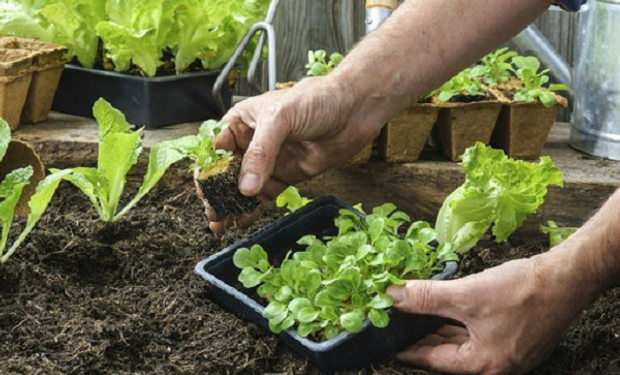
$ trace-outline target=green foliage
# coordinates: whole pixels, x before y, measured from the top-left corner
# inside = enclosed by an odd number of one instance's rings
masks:
[[[539,163],[532,163],[508,158],[503,151],[490,148],[479,142],[464,153],[462,164],[465,170],[466,182],[446,199],[439,213],[436,224],[439,243],[452,243],[458,253],[462,254],[470,250],[484,235],[491,226],[498,242],[504,241],[520,227],[528,214],[534,214],[543,203],[549,185],[563,186],[562,176],[549,157],[542,157]]]
[[[344,331],[355,333],[361,331],[367,319],[376,327],[386,327],[390,320],[386,310],[392,306],[392,298],[384,292],[389,285],[403,285],[407,279],[427,279],[442,269],[445,262],[458,259],[451,245],[445,244],[436,249],[431,244],[438,234],[426,222],[418,222],[410,225],[404,238],[399,235],[399,229],[410,222],[410,218],[390,203],[376,208],[362,220],[354,211],[342,210],[335,222],[339,232],[337,236],[321,239],[311,235],[302,238],[297,242],[306,250],[288,254],[280,267],[272,266],[264,249],[256,244],[250,249],[241,249],[236,252],[233,259],[235,265],[242,270],[238,280],[247,288],[258,287],[259,296],[270,301],[263,314],[269,319],[271,330],[276,333],[295,327],[301,337],[311,336],[323,340],[333,338]]]
[[[33,168],[29,166],[24,168],[20,168],[9,172],[0,184],[0,222],[1,226],[0,249],[0,262],[5,263],[21,244],[32,230],[45,211],[58,185],[53,185],[51,181],[57,178],[57,176],[52,175],[40,183],[35,193],[31,198],[29,202],[30,212],[27,221],[26,227],[20,235],[13,243],[8,252],[4,253],[14,216],[15,210],[19,201],[22,196],[24,188],[28,185],[33,174]],[[11,139],[10,126],[2,119],[0,119],[0,163],[7,151]]]
[[[460,95],[473,97],[487,95],[482,84],[481,79],[485,73],[485,68],[482,66],[477,66],[472,68],[468,68],[464,70],[444,84],[439,88],[431,93],[429,96],[433,96],[437,95],[440,102],[449,102],[452,98]]]
[[[291,186],[288,188],[277,197],[276,202],[277,207],[281,208],[285,208],[291,213],[309,204],[312,200],[301,196],[297,188]]]
[[[512,65],[508,61],[519,54],[514,51],[509,51],[508,48],[501,48],[496,51],[484,57],[482,61],[485,71],[483,77],[483,82],[490,87],[494,87],[501,83],[507,83],[510,77],[512,70]]]
[[[193,137],[193,140],[183,147],[177,149],[193,162],[191,168],[198,168],[201,170],[209,170],[220,160],[232,157],[232,153],[228,151],[216,149],[215,142],[218,135],[229,126],[229,123],[222,122],[218,122],[214,120],[210,120],[203,123],[199,130],[198,135]]]
[[[523,88],[517,91],[514,96],[515,102],[534,102],[539,101],[547,108],[553,107],[556,103],[556,97],[553,91],[567,91],[569,86],[560,84],[550,85],[548,89],[542,86],[549,82],[548,69],[539,71],[541,66],[539,60],[534,57],[527,57],[517,56],[511,60],[517,69],[513,69],[517,77],[523,84]]]
[[[162,58],[165,50],[174,53],[177,73],[184,71],[198,58],[206,69],[219,69],[231,58],[236,46],[254,23],[263,19],[269,6],[269,0],[64,0],[4,0],[0,4],[0,35],[14,35],[56,42],[70,47],[70,57],[76,56],[83,66],[92,68],[100,57],[98,51],[100,37],[103,42],[104,52],[114,63],[115,71],[126,72],[136,65],[146,77],[155,75],[158,67],[162,65]]]
[[[142,151],[142,137],[143,129],[132,131],[123,114],[112,106],[106,101],[101,99],[94,105],[94,115],[99,124],[99,145],[98,164],[97,168],[75,168],[63,178],[69,181],[81,190],[91,201],[101,219],[106,222],[116,222],[140,201],[156,184],[171,165],[186,157],[179,149],[193,144],[193,138],[186,137],[179,140],[161,143],[151,150],[147,172],[142,186],[135,198],[122,210],[117,214],[118,208],[126,183],[126,177],[131,168],[136,164]]]
[[[553,221],[548,221],[547,226],[541,225],[539,230],[544,234],[548,234],[550,238],[550,247],[552,248],[557,246],[566,240],[580,228],[573,227],[560,227]]]
[[[310,50],[308,53],[308,63],[305,67],[308,69],[307,76],[324,76],[330,73],[343,61],[344,57],[343,55],[337,52],[332,53],[329,59],[329,63],[327,60],[327,52],[324,50],[320,50],[314,51]]]
[[[54,195],[62,179],[71,173],[71,170],[61,170],[53,173],[40,182],[35,193],[30,199],[28,204],[29,206],[30,212],[27,218],[26,226],[18,238],[13,243],[9,250],[0,260],[1,263],[5,263],[14,253],[34,228],[46,210]],[[0,250],[0,255],[3,253]]]

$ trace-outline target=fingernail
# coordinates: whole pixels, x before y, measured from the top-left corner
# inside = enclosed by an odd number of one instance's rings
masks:
[[[405,287],[400,287],[392,286],[387,289],[387,293],[392,297],[394,304],[398,304],[404,301],[404,295]]]
[[[242,193],[247,194],[252,194],[260,190],[260,177],[255,174],[249,173],[242,176],[239,186]]]

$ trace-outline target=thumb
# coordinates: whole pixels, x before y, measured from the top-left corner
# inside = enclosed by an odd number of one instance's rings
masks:
[[[394,308],[410,314],[434,315],[462,321],[462,304],[459,303],[463,295],[460,281],[408,281],[406,285],[402,287],[392,286],[386,292],[391,295],[394,302]]]
[[[254,196],[259,195],[266,184],[269,180],[274,170],[276,160],[282,144],[288,135],[280,120],[273,120],[271,121],[262,121],[257,124],[253,138],[244,154],[239,185],[240,192],[247,196]]]

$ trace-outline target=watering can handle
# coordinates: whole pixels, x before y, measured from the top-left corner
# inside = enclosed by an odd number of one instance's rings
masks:
[[[276,51],[276,37],[273,22],[279,6],[280,0],[272,0],[265,21],[256,23],[252,27],[246,34],[231,58],[218,77],[212,91],[212,95],[219,110],[222,115],[226,113],[226,109],[222,97],[222,91],[224,84],[227,84],[229,75],[235,67],[237,62],[253,38],[257,33],[261,32],[261,36],[251,62],[248,73],[248,81],[249,85],[258,91],[262,92],[261,88],[256,82],[256,75],[262,54],[263,48],[266,41],[268,42],[268,70],[269,84],[268,88],[270,92],[276,89]]]

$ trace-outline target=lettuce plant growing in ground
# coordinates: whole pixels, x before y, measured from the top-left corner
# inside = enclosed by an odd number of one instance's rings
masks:
[[[490,148],[480,142],[466,151],[462,158],[462,164],[465,170],[466,181],[445,200],[437,218],[436,225],[439,243],[452,243],[458,253],[463,254],[474,247],[491,227],[498,243],[504,241],[521,226],[528,214],[534,214],[543,203],[549,186],[563,186],[562,174],[549,157],[542,157],[539,163],[532,163],[508,158],[503,151]]]
[[[233,259],[235,265],[242,270],[238,280],[247,288],[259,287],[258,294],[270,302],[263,313],[269,320],[271,330],[277,333],[295,326],[298,334],[303,337],[311,336],[320,340],[330,339],[344,331],[355,333],[361,331],[367,318],[376,327],[386,327],[389,323],[388,309],[394,301],[385,292],[389,285],[403,285],[407,279],[428,279],[434,273],[443,269],[444,262],[458,259],[449,243],[435,248],[431,244],[436,238],[436,232],[426,222],[417,222],[410,225],[404,238],[399,235],[399,229],[410,222],[410,218],[390,203],[376,208],[362,220],[354,211],[342,210],[335,222],[338,232],[337,236],[321,239],[314,236],[305,236],[298,241],[306,250],[289,254],[279,267],[274,267],[269,263],[267,252],[256,244],[250,249],[241,249],[236,252]]]
[[[324,76],[330,73],[344,60],[344,56],[337,52],[332,53],[329,58],[329,63],[327,60],[327,52],[324,50],[311,51],[308,52],[308,63],[305,67],[308,69],[307,76]]]
[[[276,200],[276,204],[278,208],[285,208],[291,213],[309,204],[312,200],[301,196],[297,188],[291,186],[288,188],[278,196]]]
[[[91,201],[102,221],[107,222],[113,222],[117,221],[130,211],[157,183],[171,165],[185,158],[184,154],[179,150],[191,147],[195,142],[195,137],[186,137],[176,140],[160,143],[151,150],[147,172],[142,185],[135,197],[119,212],[119,204],[126,185],[126,175],[137,162],[142,150],[142,137],[143,129],[132,131],[123,114],[101,98],[94,106],[94,114],[99,126],[99,143],[98,164],[97,168],[75,168],[63,177],[81,190]]]
[[[39,220],[44,213],[56,190],[63,177],[69,172],[67,171],[59,171],[40,182],[35,193],[30,199],[28,203],[30,209],[27,220],[26,226],[20,235],[12,244],[11,248],[5,253],[9,234],[13,220],[16,207],[22,195],[24,188],[28,185],[33,174],[33,167],[29,167],[17,169],[8,173],[5,178],[0,184],[0,221],[2,228],[2,234],[0,240],[0,263],[5,263],[23,242],[36,225]],[[0,162],[4,157],[8,148],[11,137],[10,128],[6,121],[0,119]]]
[[[576,232],[580,228],[572,227],[560,227],[553,221],[548,221],[547,226],[541,225],[540,230],[543,234],[548,234],[550,239],[549,243],[551,248],[555,247],[567,240],[570,236]]]

